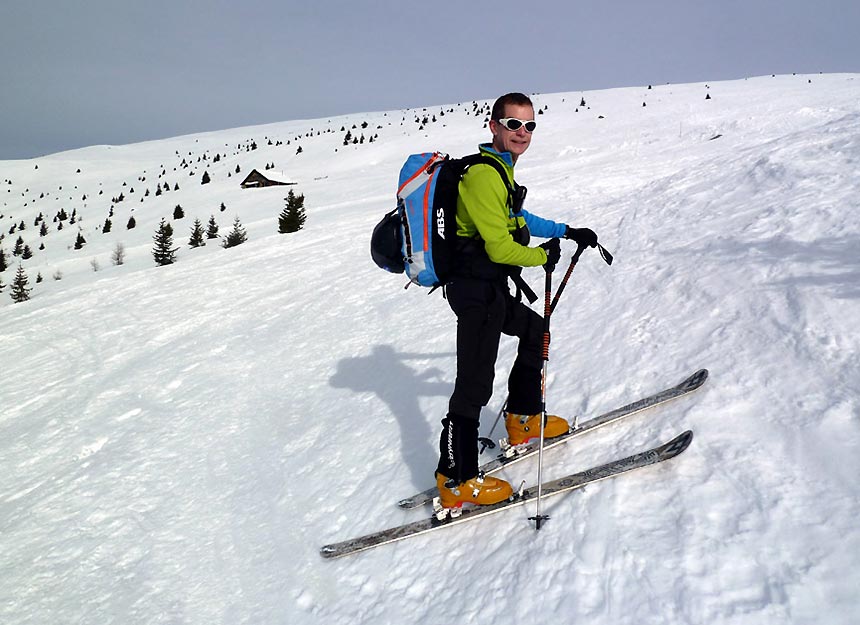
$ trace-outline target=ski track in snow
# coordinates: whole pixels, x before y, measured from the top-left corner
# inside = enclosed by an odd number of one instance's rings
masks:
[[[617,259],[610,269],[591,251],[583,256],[553,317],[548,407],[559,414],[593,416],[677,382],[700,366],[711,370],[707,384],[693,395],[596,432],[545,455],[544,478],[560,477],[649,446],[690,427],[696,439],[680,458],[545,502],[550,521],[536,533],[524,508],[330,562],[319,557],[319,546],[416,519],[423,512],[397,510],[395,500],[432,484],[438,439],[454,375],[453,316],[443,299],[377,270],[367,258],[369,232],[393,200],[398,168],[407,153],[436,148],[463,155],[486,138],[480,119],[459,110],[419,133],[411,124],[416,111],[369,114],[210,133],[130,146],[96,147],[28,161],[0,162],[5,187],[3,230],[86,194],[84,253],[62,249],[73,228],[52,233],[26,269],[46,277],[24,305],[0,294],[0,458],[0,622],[18,625],[53,623],[357,623],[546,622],[666,624],[854,624],[860,583],[860,460],[860,257],[857,252],[860,199],[860,87],[855,74],[771,77],[710,84],[708,102],[701,84],[589,92],[588,107],[575,112],[582,93],[540,95],[536,102],[550,106],[518,171],[535,214],[594,228]],[[142,204],[136,199],[153,180],[135,182],[136,230],[122,231],[130,207],[119,203],[112,235],[94,232],[111,193],[141,173],[171,168],[181,155],[230,150],[252,136],[260,150],[227,157],[206,187],[180,177],[183,188]],[[241,190],[225,173],[241,163],[243,173],[273,159],[300,182],[310,210],[305,230],[288,236],[274,234],[284,189]],[[186,226],[215,212],[224,233],[235,214],[241,216],[250,240],[234,250],[186,248]],[[152,231],[179,201],[189,215],[176,226],[179,262],[155,269],[150,254]],[[481,421],[482,436],[490,433],[516,346],[502,339],[493,401]],[[338,129],[368,119],[381,128],[375,144],[343,147]],[[502,473],[511,483],[534,482],[535,463],[523,462]],[[107,258],[119,239],[127,245],[128,265],[113,268]],[[295,139],[306,151],[265,145],[263,135]],[[309,126],[336,132],[299,139]],[[525,274],[537,286],[543,274],[535,268]],[[0,243],[7,253],[18,234]]]

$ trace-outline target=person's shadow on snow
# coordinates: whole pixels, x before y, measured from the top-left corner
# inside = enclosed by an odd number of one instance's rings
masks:
[[[330,379],[330,385],[335,388],[343,388],[358,392],[372,392],[383,400],[398,421],[401,435],[401,451],[406,465],[411,472],[413,483],[418,490],[432,486],[432,479],[438,460],[438,446],[433,437],[438,434],[430,427],[435,420],[424,415],[419,405],[419,397],[450,395],[454,383],[441,380],[442,370],[436,367],[418,371],[407,364],[408,361],[447,358],[454,357],[451,353],[426,354],[422,353],[401,353],[387,345],[379,345],[374,347],[369,355],[342,359],[338,364],[336,372]],[[446,415],[440,413],[438,421]]]

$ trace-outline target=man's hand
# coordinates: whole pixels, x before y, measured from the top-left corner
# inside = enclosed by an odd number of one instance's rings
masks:
[[[543,249],[547,252],[547,260],[544,266],[548,273],[553,271],[561,256],[560,242],[558,238],[553,238],[539,245]]]
[[[574,228],[567,226],[565,237],[567,239],[575,241],[579,246],[596,248],[598,241],[597,235],[593,230],[586,228]]]

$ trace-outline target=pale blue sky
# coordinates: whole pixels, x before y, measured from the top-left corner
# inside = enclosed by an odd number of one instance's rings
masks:
[[[119,144],[261,123],[495,98],[506,91],[541,92],[573,91],[660,83],[703,82],[770,74],[860,71],[860,1],[851,0],[562,0],[520,2],[473,0],[423,2],[312,0],[306,2],[263,0],[230,1],[3,0],[0,10],[0,159],[27,158],[93,144]]]

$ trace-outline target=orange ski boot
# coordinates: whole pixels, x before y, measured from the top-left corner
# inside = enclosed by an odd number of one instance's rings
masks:
[[[458,484],[441,474],[437,472],[437,486],[442,508],[460,508],[464,502],[479,505],[491,505],[512,497],[513,490],[510,484],[504,480],[495,477],[479,475]]]
[[[508,441],[511,446],[522,444],[540,437],[540,425],[541,413],[530,415],[520,415],[506,412],[505,423],[508,436]],[[544,428],[544,439],[550,439],[565,434],[569,431],[569,423],[564,419],[554,415],[548,415]]]

